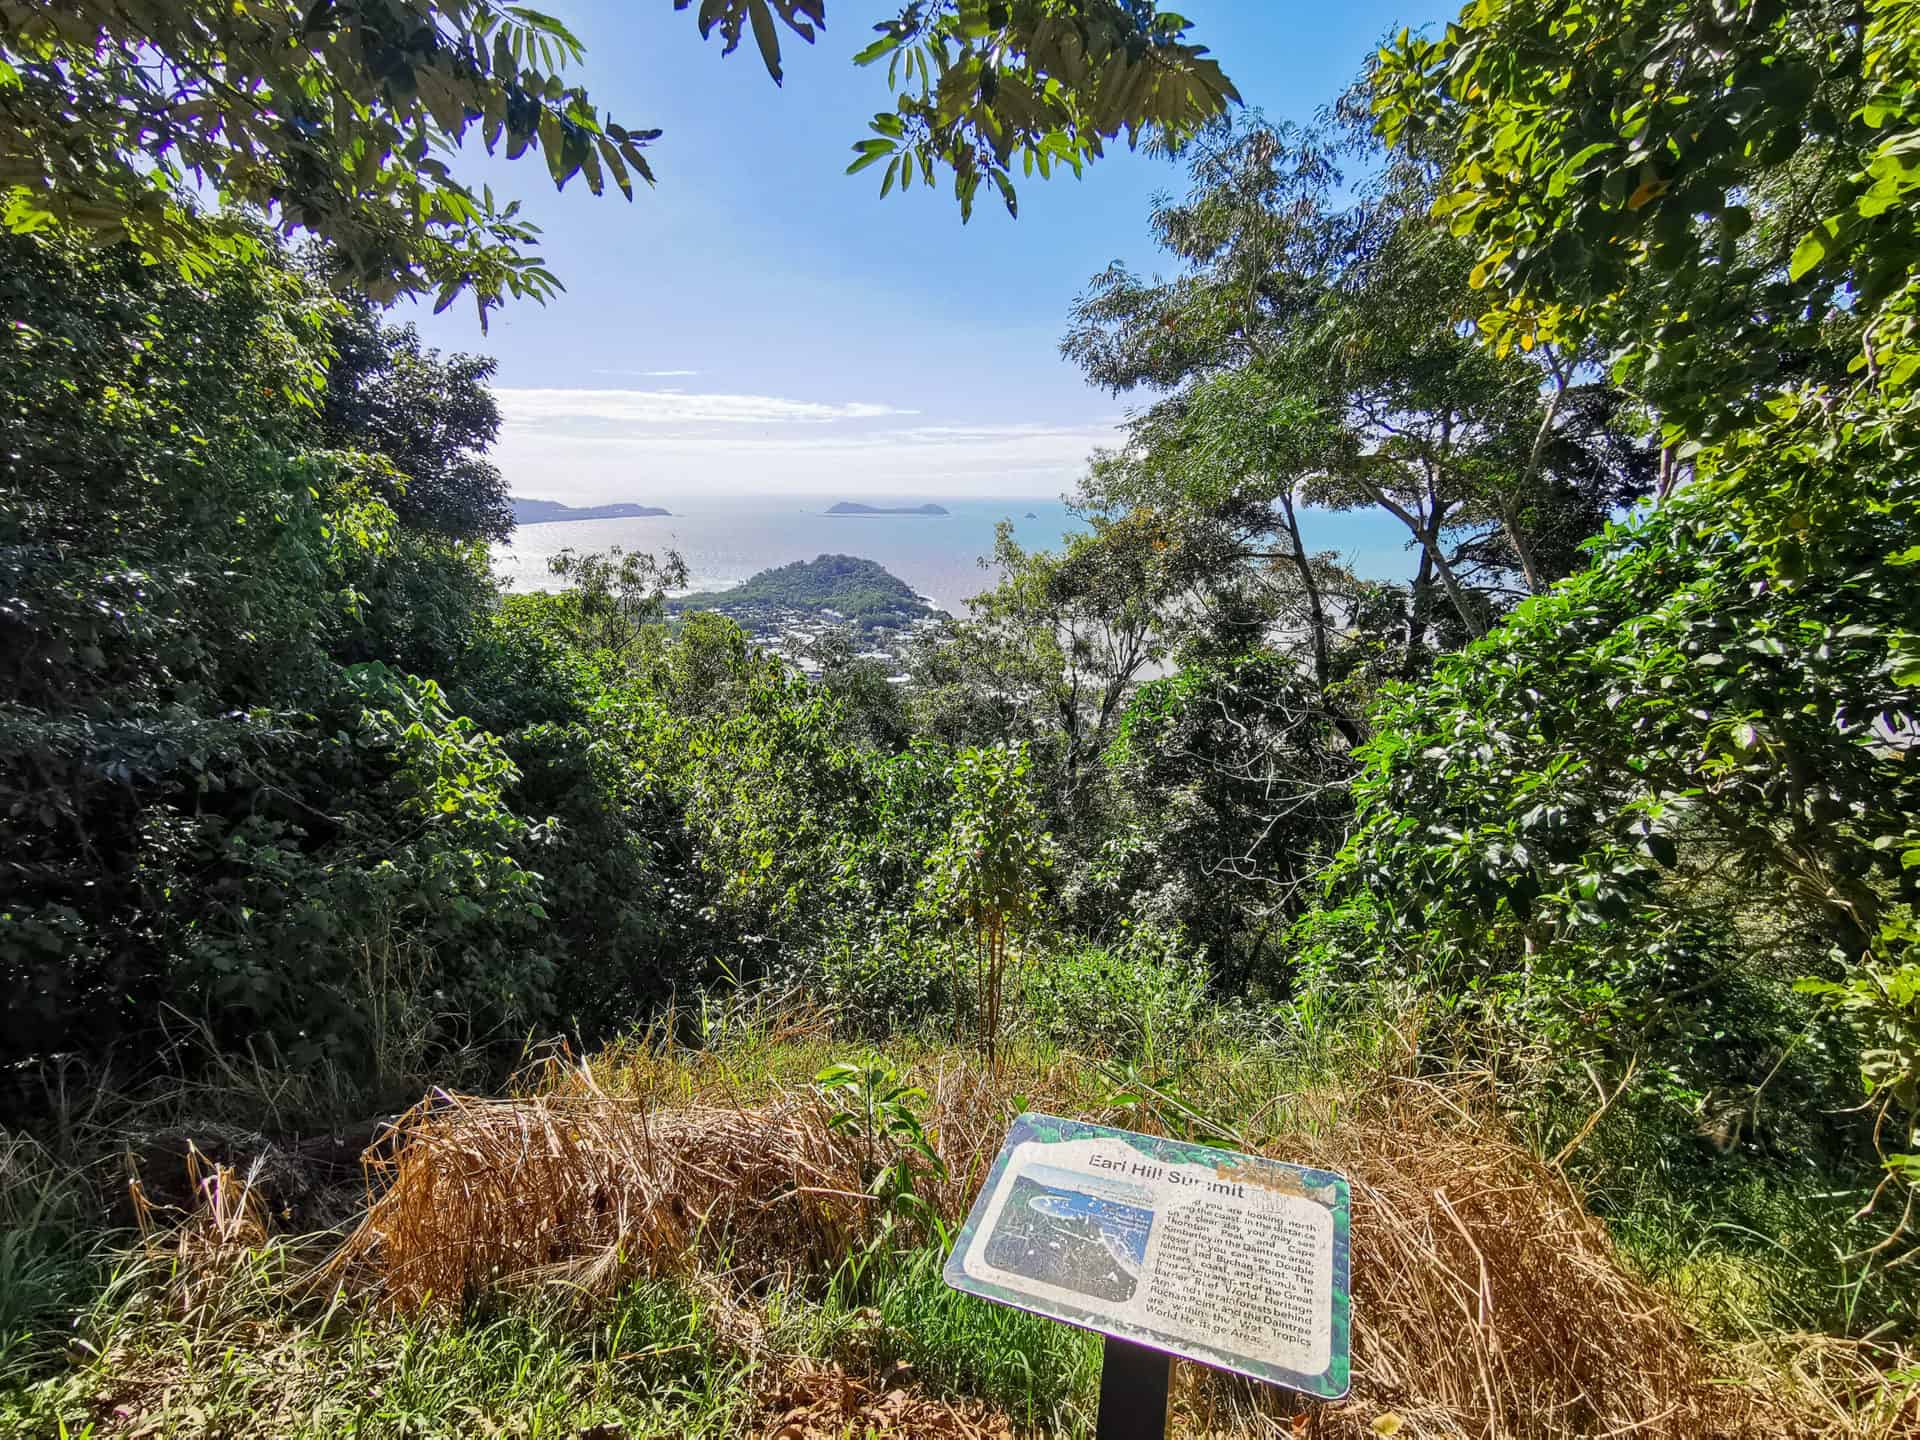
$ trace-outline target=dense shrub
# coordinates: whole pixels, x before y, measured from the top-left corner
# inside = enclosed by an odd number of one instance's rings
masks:
[[[1206,958],[1222,991],[1238,991],[1255,978],[1285,988],[1277,961],[1280,936],[1313,896],[1309,881],[1339,843],[1351,808],[1345,785],[1352,768],[1346,747],[1311,675],[1289,656],[1265,650],[1194,664],[1143,685],[1129,702],[1105,758],[1115,805],[1105,844],[1077,879],[1083,909],[1119,902],[1126,913],[1188,937]]]
[[[879,1038],[953,1017],[956,1001],[971,1005],[970,992],[956,997],[953,986],[955,940],[942,940],[927,927],[906,916],[860,917],[820,943],[811,970],[796,977],[810,994],[829,1006],[837,1034]]]
[[[76,1046],[96,1049],[124,1030],[150,1024],[190,946],[211,953],[199,924],[211,908],[241,927],[251,906],[243,873],[224,868],[244,844],[255,855],[312,822],[302,770],[328,764],[304,715],[332,694],[334,671],[315,639],[344,604],[345,568],[382,544],[392,516],[357,484],[354,460],[299,449],[296,400],[319,373],[321,302],[289,270],[231,262],[192,285],[120,248],[89,252],[8,238],[0,276],[9,323],[0,334],[0,464],[0,811],[7,819],[0,855],[0,961],[11,997],[4,1043],[10,1056]]]
[[[1863,506],[1828,563],[1795,582],[1782,581],[1762,546],[1731,524],[1704,485],[1607,534],[1591,569],[1523,606],[1484,641],[1439,664],[1429,685],[1396,693],[1380,711],[1357,786],[1359,827],[1332,876],[1335,896],[1366,897],[1377,919],[1347,956],[1353,967],[1406,970],[1440,993],[1476,995],[1508,1030],[1564,1074],[1593,1059],[1680,1104],[1704,1132],[1726,1132],[1725,1112],[1746,1111],[1727,1143],[1780,1156],[1862,1157],[1862,1127],[1851,1109],[1851,1045],[1792,986],[1806,971],[1831,974],[1873,950],[1886,919],[1914,901],[1920,874],[1900,860],[1920,795],[1911,763],[1916,693],[1892,661],[1895,638],[1920,626],[1920,594],[1878,562],[1913,536],[1895,505]]]
[[[1070,944],[1025,958],[1021,973],[1023,1023],[1030,1033],[1058,1046],[1086,1049],[1128,1060],[1183,1046],[1208,1006],[1206,968],[1167,937],[1149,930],[1137,930],[1112,945]]]
[[[406,526],[391,508],[411,479],[379,445],[404,451],[405,415],[360,429],[337,413],[323,431],[315,402],[342,306],[260,239],[189,281],[122,248],[84,250],[19,237],[5,239],[0,291],[11,323],[0,334],[0,693],[0,970],[11,998],[0,1043],[12,1061],[72,1050],[96,1056],[129,1039],[146,1054],[158,1029],[364,1070],[402,1024],[428,1050],[520,1029],[552,1008],[556,953],[536,868],[556,836],[508,799],[523,777],[501,742],[453,709],[434,677],[501,668],[484,550]],[[458,411],[436,400],[437,360],[409,353],[417,422],[459,452]],[[486,474],[467,473],[470,496],[485,490]]]

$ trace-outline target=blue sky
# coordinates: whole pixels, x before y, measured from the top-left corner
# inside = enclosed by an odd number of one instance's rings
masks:
[[[830,28],[811,49],[787,36],[785,87],[773,86],[750,42],[726,61],[667,0],[543,0],[588,46],[584,78],[598,102],[631,128],[665,129],[649,153],[660,183],[628,204],[613,193],[594,199],[577,181],[557,195],[534,156],[513,164],[475,152],[464,171],[525,202],[567,292],[546,305],[509,304],[482,336],[470,305],[417,319],[431,344],[495,356],[505,428],[496,456],[516,493],[574,502],[771,492],[876,496],[1054,496],[1070,489],[1092,447],[1109,442],[1129,403],[1090,388],[1056,350],[1072,298],[1113,259],[1153,269],[1144,223],[1153,194],[1183,186],[1178,167],[1118,148],[1077,182],[1070,175],[1022,185],[1018,221],[984,195],[966,227],[948,189],[877,198],[878,172],[841,173],[870,115],[888,104],[883,74],[850,65],[891,0],[829,0]],[[1398,0],[1301,5],[1275,0],[1179,0],[1251,105],[1276,118],[1306,119],[1356,74],[1364,56],[1390,29],[1435,18]]]

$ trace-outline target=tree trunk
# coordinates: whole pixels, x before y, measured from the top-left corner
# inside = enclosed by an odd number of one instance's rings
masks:
[[[1330,719],[1350,745],[1357,745],[1362,740],[1358,725],[1331,701],[1331,666],[1327,618],[1321,591],[1304,548],[1290,488],[1284,485],[1277,488],[1297,573],[1308,605],[1315,676],[1322,703]]]
[[[1422,672],[1428,649],[1427,636],[1433,583],[1431,557],[1424,545],[1419,551],[1419,561],[1411,588],[1406,654],[1403,661],[1403,678],[1414,679]]]
[[[1483,638],[1487,631],[1466,603],[1464,592],[1438,544],[1446,506],[1430,493],[1434,508],[1430,518],[1416,516],[1363,475],[1356,478],[1372,499],[1406,526],[1438,573],[1459,616],[1475,639]]]
[[[1515,494],[1501,495],[1497,502],[1502,527],[1518,558],[1529,594],[1538,595],[1544,587],[1528,540],[1517,518],[1517,503],[1538,484],[1544,466],[1547,444],[1553,434],[1553,425],[1566,392],[1568,381],[1565,372],[1550,356],[1556,388],[1544,411],[1532,444],[1527,465]]]
[[[1437,518],[1429,533],[1418,533],[1422,545],[1431,558],[1451,601],[1464,624],[1475,639],[1483,638],[1487,632],[1477,616],[1467,603],[1465,593],[1440,549],[1438,542],[1438,525]]]
[[[989,973],[991,940],[990,921],[983,919],[976,933],[976,1045],[984,1051],[987,1044],[987,978]]]
[[[997,1065],[998,1051],[998,1037],[1001,1031],[1001,1012],[1006,960],[1006,949],[1007,941],[1005,924],[1003,919],[996,925],[992,1004],[992,1026],[990,1034],[989,1059],[991,1064]]]
[[[1521,566],[1524,581],[1530,595],[1540,595],[1544,587],[1530,544],[1513,512],[1513,506],[1504,498],[1499,505],[1502,528],[1515,552]]]

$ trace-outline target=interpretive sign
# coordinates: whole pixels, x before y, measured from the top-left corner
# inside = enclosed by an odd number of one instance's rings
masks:
[[[1016,1119],[946,1265],[945,1278],[956,1289],[1198,1362],[1332,1400],[1348,1393],[1350,1366],[1350,1190],[1340,1175],[1226,1150],[1032,1113]]]

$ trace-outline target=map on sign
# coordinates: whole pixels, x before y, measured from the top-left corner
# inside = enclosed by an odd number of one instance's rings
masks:
[[[1330,1400],[1347,1394],[1350,1368],[1350,1191],[1345,1177],[1232,1151],[1032,1113],[1017,1118],[947,1262],[944,1278],[957,1290]]]

